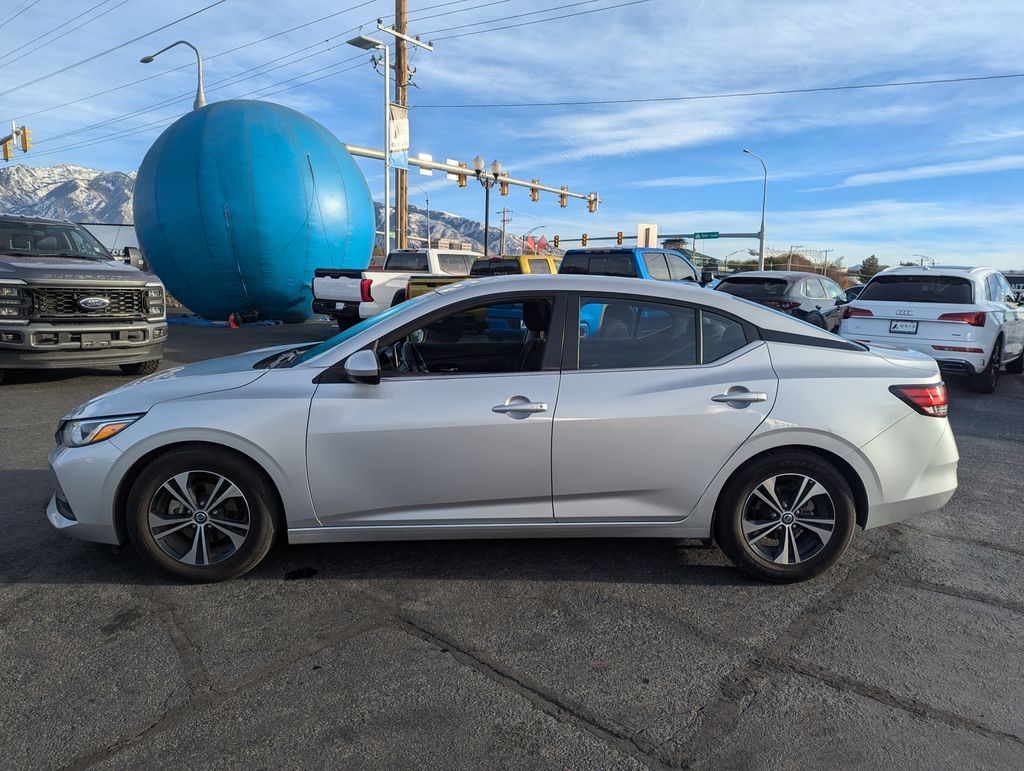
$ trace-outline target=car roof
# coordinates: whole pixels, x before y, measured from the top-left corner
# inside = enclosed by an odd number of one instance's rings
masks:
[[[14,214],[0,214],[0,222],[7,221],[29,224],[49,224],[72,225],[77,225],[69,220],[61,219],[47,218],[35,216],[20,215]]]
[[[756,271],[746,271],[729,274],[720,278],[723,281],[736,277],[763,277],[793,280],[812,277],[823,278],[819,274],[803,271],[754,270]]]
[[[915,266],[900,266],[888,268],[874,275],[878,276],[905,275],[933,275],[948,276],[977,277],[990,272],[996,272],[994,268],[983,266],[936,265],[927,267]]]

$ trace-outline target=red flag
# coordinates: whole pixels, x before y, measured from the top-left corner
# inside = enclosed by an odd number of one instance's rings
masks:
[[[547,250],[549,248],[549,244],[545,236],[541,235],[537,242],[537,251]]]
[[[533,236],[529,235],[526,239],[526,244],[529,249],[531,253],[536,253],[537,247]]]

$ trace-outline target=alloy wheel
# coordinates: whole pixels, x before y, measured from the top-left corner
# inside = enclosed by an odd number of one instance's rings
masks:
[[[811,559],[821,552],[832,537],[836,527],[836,512],[831,496],[821,483],[810,476],[793,473],[769,477],[756,486],[744,504],[741,526],[746,544],[758,556],[770,562],[781,565],[795,565]]]
[[[181,563],[198,566],[213,565],[230,557],[240,549],[247,538],[251,524],[250,506],[240,489],[227,477],[211,471],[195,470],[177,474],[165,481],[154,494],[148,509],[149,534],[163,552]]]

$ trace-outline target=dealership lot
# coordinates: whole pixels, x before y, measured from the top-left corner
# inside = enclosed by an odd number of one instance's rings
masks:
[[[555,767],[771,766],[1017,766],[1024,750],[1024,643],[1023,480],[1024,377],[1005,377],[994,396],[979,396],[952,382],[951,416],[962,454],[959,491],[944,511],[889,529],[859,533],[841,564],[814,582],[789,586],[767,586],[744,579],[716,550],[670,541],[494,541],[375,543],[278,548],[252,573],[228,584],[193,586],[170,583],[149,571],[132,550],[73,541],[54,533],[42,515],[53,487],[45,463],[57,417],[79,402],[127,381],[115,372],[14,373],[0,390],[5,439],[0,448],[0,743],[5,767],[93,766],[316,765],[397,767],[544,766]],[[282,342],[321,339],[334,331],[325,324],[298,327],[172,329],[165,366]]]

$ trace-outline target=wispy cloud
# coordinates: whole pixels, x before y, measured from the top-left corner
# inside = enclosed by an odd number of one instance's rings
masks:
[[[838,184],[835,188],[846,188],[961,175],[997,172],[1024,169],[1024,155],[1004,155],[991,158],[925,165],[857,174],[848,177]]]

